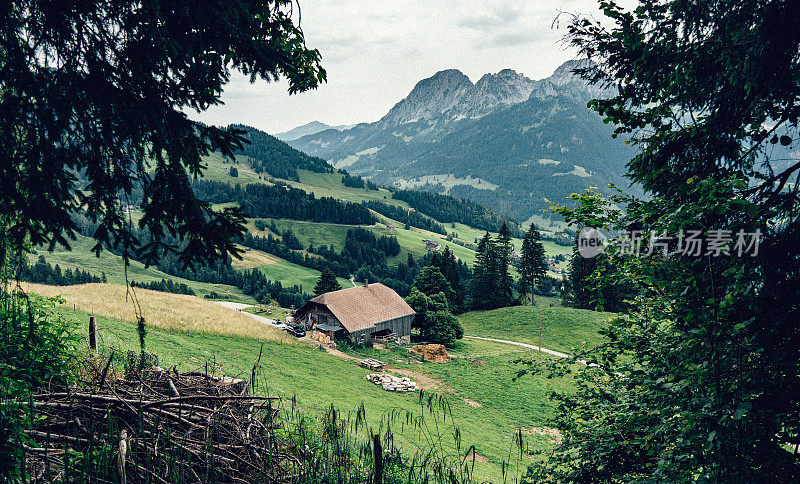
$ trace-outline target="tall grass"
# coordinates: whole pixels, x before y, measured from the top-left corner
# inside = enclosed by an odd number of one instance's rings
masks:
[[[242,459],[232,459],[219,451],[231,443],[220,436],[227,430],[222,423],[223,415],[215,409],[201,432],[183,432],[174,419],[146,417],[140,404],[132,417],[123,407],[118,411],[90,411],[79,414],[69,409],[68,414],[79,421],[82,433],[73,425],[72,436],[80,445],[65,445],[71,436],[59,435],[58,443],[51,441],[47,421],[43,424],[34,405],[23,399],[0,401],[0,411],[14,415],[14,441],[35,444],[18,445],[6,463],[25,471],[22,480],[37,478],[45,482],[122,482],[127,475],[127,482],[180,483],[244,482],[248,483],[291,482],[365,484],[399,484],[403,483],[464,484],[478,482],[475,473],[475,449],[454,422],[448,401],[439,394],[420,392],[414,410],[397,410],[383,415],[377,426],[369,426],[364,405],[352,412],[342,412],[333,406],[317,416],[305,413],[293,399],[267,403],[252,417],[265,423],[266,433],[255,448],[241,448]],[[510,460],[503,463],[502,482],[517,483],[521,472],[522,452],[513,451]],[[395,432],[411,429],[417,436],[416,446],[400,448],[395,441]],[[267,383],[258,362],[253,368],[251,386],[253,394]],[[192,420],[192,414],[183,410],[184,419]],[[170,409],[180,414],[180,407]],[[515,445],[521,450],[521,440]],[[37,425],[38,432],[30,432]]]
[[[51,286],[36,284],[21,284],[27,293],[39,293],[44,296],[61,296],[68,307],[73,307],[93,314],[135,323],[138,319],[137,304],[148,325],[172,331],[210,333],[250,337],[262,340],[278,341],[289,344],[295,343],[295,339],[283,332],[258,321],[249,316],[195,296],[180,295],[138,288],[132,290],[136,300],[132,300],[130,291],[124,285],[102,284],[89,284],[70,286]]]

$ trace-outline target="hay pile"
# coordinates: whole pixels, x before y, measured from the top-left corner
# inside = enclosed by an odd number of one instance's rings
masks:
[[[444,345],[439,344],[430,344],[426,345],[414,345],[409,351],[413,353],[422,355],[425,361],[430,361],[436,363],[447,363],[451,360]]]

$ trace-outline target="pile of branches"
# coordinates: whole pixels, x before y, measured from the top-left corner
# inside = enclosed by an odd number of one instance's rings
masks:
[[[23,446],[28,475],[32,482],[87,480],[101,482],[150,482],[161,483],[184,482],[285,482],[292,479],[292,471],[298,463],[291,450],[275,437],[278,409],[274,397],[252,396],[249,381],[213,375],[206,371],[177,372],[174,367],[168,371],[157,366],[120,377],[108,374],[107,364],[100,378],[95,378],[95,384],[70,387],[67,391],[35,394],[18,404],[32,425],[24,430]]]

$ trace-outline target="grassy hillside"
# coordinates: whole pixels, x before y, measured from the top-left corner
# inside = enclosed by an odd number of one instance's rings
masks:
[[[59,264],[62,270],[79,268],[98,276],[102,273],[106,274],[109,283],[118,284],[124,284],[126,269],[122,258],[107,251],[101,252],[100,258],[90,251],[95,242],[90,238],[78,235],[76,241],[71,242],[72,250],[57,249],[52,252],[40,250],[36,253],[28,256],[31,263],[35,263],[39,256],[43,255],[50,264]],[[127,279],[142,282],[160,281],[162,279],[171,279],[177,282],[183,283],[191,287],[198,296],[203,296],[214,292],[230,299],[250,303],[256,302],[253,298],[242,293],[238,288],[229,285],[204,283],[176,277],[162,272],[152,267],[148,268],[136,261],[131,261],[127,269]]]
[[[542,346],[549,349],[566,352],[585,343],[596,344],[603,340],[598,331],[602,326],[615,313],[608,313],[540,304],[536,306],[518,306],[486,311],[474,311],[462,314],[458,318],[467,335],[497,338],[536,345],[539,345],[539,332],[541,326]]]
[[[319,196],[326,196],[356,202],[375,200],[392,205],[409,208],[408,203],[391,198],[391,192],[383,188],[377,191],[360,188],[348,187],[342,184],[343,175],[339,173],[318,173],[300,169],[298,173],[300,181],[284,180],[288,184]],[[459,258],[469,263],[474,262],[474,251],[452,242],[446,241],[442,235],[418,229],[406,231],[403,224],[376,213],[384,227],[374,227],[370,229],[378,235],[396,235],[404,252],[395,262],[402,260],[410,253],[417,257],[425,253],[421,239],[432,238],[450,247]],[[305,246],[309,243],[332,245],[340,250],[343,245],[347,228],[333,224],[299,222],[295,221],[275,221],[281,229],[291,228]],[[207,178],[230,183],[258,183],[271,184],[265,174],[261,177],[251,170],[245,162],[238,163],[239,177],[229,177],[230,164],[225,162],[217,153],[204,159],[208,167]],[[449,232],[455,232],[459,239],[471,244],[486,232],[460,223],[445,224]],[[569,254],[572,249],[544,241],[546,255]],[[515,251],[521,250],[521,239],[512,239]],[[384,225],[393,225],[398,227],[393,233],[389,233]]]
[[[512,361],[515,357],[530,354],[510,346],[476,341],[465,341],[459,348],[462,357],[442,366],[431,363],[416,365],[391,362],[399,370],[412,372],[412,378],[436,390],[450,407],[454,423],[460,428],[465,447],[476,445],[477,457],[476,468],[481,479],[502,482],[502,462],[517,459],[510,472],[521,472],[534,458],[525,454],[521,459],[514,447],[514,435],[522,428],[527,451],[546,450],[552,445],[551,437],[539,434],[539,429],[547,428],[553,410],[547,395],[551,389],[569,389],[569,382],[560,380],[552,381],[536,376],[511,381],[518,365]],[[275,342],[235,336],[224,336],[207,333],[168,331],[153,327],[148,334],[147,347],[160,355],[162,367],[176,365],[181,369],[200,368],[210,361],[220,366],[224,374],[249,376],[263,344],[262,367],[268,384],[263,392],[288,398],[296,396],[298,404],[312,416],[333,405],[346,412],[355,412],[362,403],[365,407],[367,424],[378,429],[385,414],[403,415],[407,412],[420,413],[418,394],[399,394],[387,392],[363,379],[368,372],[351,361],[328,354],[318,348],[302,344],[291,346]],[[137,338],[134,325],[111,318],[100,318],[98,322],[105,346],[135,349]],[[412,452],[424,439],[417,430],[397,424],[393,429],[400,446]],[[62,314],[85,327],[86,314],[62,307]],[[452,447],[452,434],[443,426],[443,446]],[[431,416],[426,410],[426,418],[432,423]]]
[[[279,341],[285,343],[294,343],[293,339],[275,328],[258,321],[249,316],[196,296],[180,295],[138,288],[128,292],[125,286],[110,284],[90,284],[67,286],[51,286],[23,283],[26,290],[50,297],[61,296],[66,302],[66,307],[71,307],[83,312],[129,322],[133,325],[137,319],[136,309],[145,318],[147,325],[171,331],[245,336],[262,340]]]
[[[300,285],[306,293],[311,294],[320,276],[320,272],[316,270],[298,265],[278,258],[279,262],[272,263],[258,268],[269,279],[281,282],[284,287],[290,287],[296,285]],[[352,287],[351,281],[341,278],[337,278],[342,288]]]

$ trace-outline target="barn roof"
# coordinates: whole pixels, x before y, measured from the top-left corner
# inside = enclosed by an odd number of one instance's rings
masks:
[[[392,289],[380,283],[374,283],[366,285],[325,293],[311,300],[299,311],[303,313],[307,306],[313,303],[325,306],[342,324],[350,332],[357,331],[369,328],[381,322],[416,314],[412,308]]]

